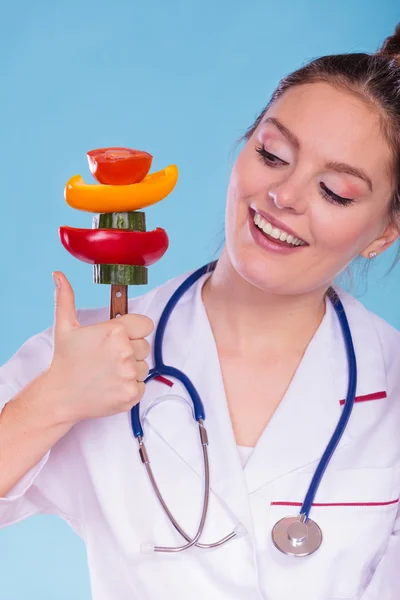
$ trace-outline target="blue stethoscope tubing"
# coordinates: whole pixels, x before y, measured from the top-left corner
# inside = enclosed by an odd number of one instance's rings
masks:
[[[333,306],[340,323],[345,346],[348,366],[348,388],[345,403],[337,425],[321,457],[313,476],[309,487],[300,510],[303,522],[308,523],[310,511],[323,476],[348,423],[354,405],[357,383],[357,364],[351,332],[343,305],[336,292],[331,286],[328,291],[328,296]],[[197,280],[205,274],[214,270],[217,260],[200,268],[191,274],[187,278],[174,292],[163,310],[156,329],[153,347],[154,365],[145,381],[146,384],[157,376],[171,377],[181,382],[185,388],[192,402],[195,420],[199,423],[205,422],[205,413],[203,404],[195,387],[189,378],[181,371],[171,366],[166,365],[163,360],[163,341],[166,328],[170,317],[178,302]],[[131,409],[131,418],[132,430],[135,438],[142,440],[144,435],[141,423],[139,403]]]
[[[202,401],[196,389],[188,377],[181,371],[173,367],[165,365],[162,352],[164,335],[170,317],[176,305],[182,297],[200,277],[214,269],[217,261],[204,266],[194,272],[178,287],[169,300],[162,313],[155,334],[153,348],[154,366],[150,371],[145,383],[158,376],[173,377],[182,383],[185,387],[192,401],[196,422],[200,419],[205,420],[205,413]],[[132,408],[131,413],[132,428],[135,437],[143,437],[143,430],[141,424],[139,403]]]

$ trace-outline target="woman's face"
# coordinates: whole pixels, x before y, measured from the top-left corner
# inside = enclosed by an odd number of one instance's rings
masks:
[[[326,83],[315,83],[292,88],[286,92],[269,108],[258,127],[240,153],[232,170],[228,191],[226,218],[226,248],[233,266],[240,275],[258,288],[281,294],[305,293],[328,287],[338,274],[360,253],[366,256],[372,250],[381,251],[396,239],[394,227],[389,224],[388,209],[393,187],[390,169],[392,158],[390,149],[381,131],[378,115],[354,95],[338,90]]]

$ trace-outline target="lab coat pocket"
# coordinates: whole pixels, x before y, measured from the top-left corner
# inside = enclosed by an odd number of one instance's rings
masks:
[[[294,561],[298,564],[297,575],[308,594],[307,598],[329,599],[336,598],[357,599],[369,582],[387,545],[397,513],[399,500],[394,478],[394,468],[365,468],[336,471],[327,471],[320,485],[309,516],[321,527],[323,538],[322,545],[314,554],[305,558],[292,558],[284,555],[274,548],[270,549],[278,565],[290,564]],[[270,505],[270,527],[285,516],[298,514],[312,477],[312,473],[295,473],[274,482]]]

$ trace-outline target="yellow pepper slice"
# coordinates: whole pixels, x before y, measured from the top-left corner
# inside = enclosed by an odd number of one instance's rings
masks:
[[[103,213],[133,211],[155,204],[165,198],[175,187],[178,177],[178,170],[176,165],[170,165],[164,169],[148,175],[141,182],[127,185],[110,185],[86,184],[80,175],[73,176],[66,184],[64,194],[67,204],[73,208],[84,211],[98,213]]]

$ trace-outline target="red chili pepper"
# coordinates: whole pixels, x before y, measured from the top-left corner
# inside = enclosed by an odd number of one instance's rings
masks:
[[[167,250],[169,243],[166,231],[160,227],[148,232],[141,232],[111,229],[85,229],[62,226],[59,230],[60,240],[67,251],[77,259],[92,264],[118,264],[144,266],[150,266],[159,260]]]

